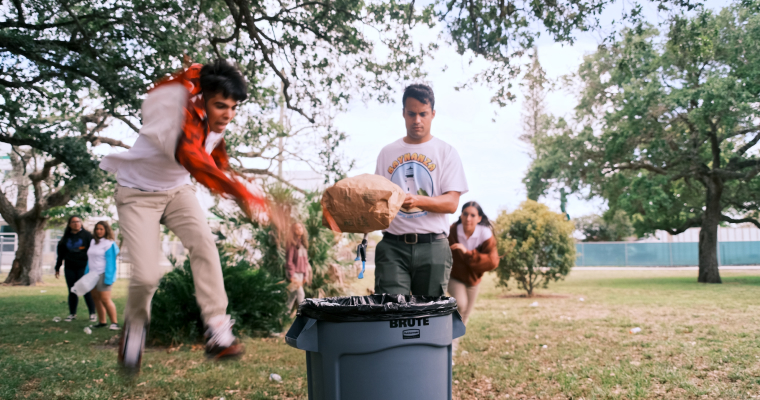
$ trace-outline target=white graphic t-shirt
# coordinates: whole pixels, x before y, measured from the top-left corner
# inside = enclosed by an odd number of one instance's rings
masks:
[[[434,137],[430,141],[420,144],[409,144],[400,139],[384,147],[379,154],[375,174],[385,177],[398,185],[407,193],[435,197],[454,190],[463,194],[469,191],[460,157],[454,148],[440,139]],[[386,231],[392,234],[399,235],[409,233],[443,233],[448,235],[450,225],[445,214],[428,212],[418,208],[408,209],[402,208]]]

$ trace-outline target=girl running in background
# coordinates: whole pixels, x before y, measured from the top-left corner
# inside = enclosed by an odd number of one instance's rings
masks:
[[[478,286],[485,272],[493,270],[497,267],[499,260],[496,243],[490,221],[477,202],[472,201],[463,204],[461,217],[451,228],[448,240],[452,251],[453,263],[448,289],[449,294],[457,300],[458,309],[466,325],[474,306],[478,292]]]
[[[111,287],[116,278],[116,257],[119,253],[119,249],[115,242],[113,232],[109,224],[105,221],[101,221],[96,224],[93,232],[94,234],[87,253],[88,259],[88,265],[86,273],[92,272],[96,272],[100,274],[100,278],[96,286],[91,292],[93,296],[98,316],[98,324],[93,326],[96,328],[107,326],[106,319],[106,313],[111,321],[109,328],[111,330],[119,330],[116,307],[111,298]]]
[[[289,293],[287,304],[287,310],[292,310],[294,303],[299,306],[306,296],[302,285],[310,285],[312,277],[312,269],[308,257],[308,236],[302,223],[295,223],[292,228],[292,237],[287,249],[286,262],[286,277],[290,283],[287,288]]]

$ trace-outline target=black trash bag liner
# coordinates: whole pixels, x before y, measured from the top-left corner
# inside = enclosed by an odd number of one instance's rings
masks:
[[[305,299],[299,306],[298,315],[328,322],[344,322],[385,321],[399,319],[443,316],[452,314],[457,308],[457,302],[453,297],[441,296],[396,295],[386,294],[375,294],[368,296],[358,296]]]

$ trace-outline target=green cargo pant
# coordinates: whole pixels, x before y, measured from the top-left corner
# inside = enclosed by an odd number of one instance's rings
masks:
[[[402,242],[383,239],[378,243],[375,253],[375,294],[387,293],[392,294],[440,296],[444,295],[448,284],[452,263],[452,256],[448,241],[444,239],[422,244],[407,244]]]

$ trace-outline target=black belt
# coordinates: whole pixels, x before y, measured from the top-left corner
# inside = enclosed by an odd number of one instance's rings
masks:
[[[383,240],[399,241],[403,242],[407,244],[421,244],[430,243],[437,240],[445,239],[448,237],[442,233],[436,234],[432,233],[424,234],[408,234],[396,235],[385,232],[383,232]]]

